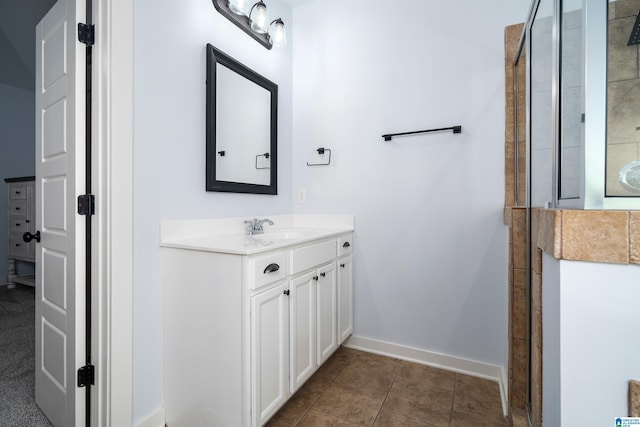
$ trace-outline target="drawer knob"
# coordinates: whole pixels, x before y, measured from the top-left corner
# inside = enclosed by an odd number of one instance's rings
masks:
[[[29,242],[34,239],[39,243],[41,239],[40,231],[36,231],[36,233],[34,234],[29,233],[31,232],[25,232],[23,235],[23,241],[25,242]]]
[[[271,263],[273,264],[269,264],[264,270],[263,273],[265,274],[269,273],[276,272],[280,269],[280,266],[278,264],[274,263]]]
[[[349,242],[345,242],[343,245],[343,248],[347,248],[351,246]]]

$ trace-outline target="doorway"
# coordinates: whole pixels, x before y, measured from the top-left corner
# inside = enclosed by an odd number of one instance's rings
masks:
[[[0,172],[3,179],[19,179],[35,176],[35,69],[36,65],[35,44],[35,29],[37,24],[56,2],[55,0],[32,0],[18,1],[0,0],[0,128],[2,133],[0,139]],[[3,397],[3,404],[0,408],[0,419],[14,426],[47,426],[51,425],[35,403],[34,385],[35,373],[35,288],[26,279],[10,287],[6,286],[8,275],[27,276],[34,273],[34,263],[18,260],[9,267],[8,241],[10,237],[8,222],[9,201],[8,190],[9,183],[2,182],[3,188],[0,194],[0,213],[2,230],[0,237],[0,345],[3,350],[0,359],[0,391]],[[16,208],[22,208],[22,200],[18,200]]]

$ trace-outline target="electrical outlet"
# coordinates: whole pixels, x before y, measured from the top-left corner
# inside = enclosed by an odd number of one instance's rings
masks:
[[[306,189],[299,189],[298,192],[298,202],[299,204],[303,204],[306,203]]]

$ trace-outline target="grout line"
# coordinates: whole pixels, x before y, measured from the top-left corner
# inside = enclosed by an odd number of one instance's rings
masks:
[[[450,426],[453,418],[454,403],[456,395],[456,391],[458,380],[458,375],[461,375],[457,373],[455,374],[454,387],[451,403],[451,407],[450,412],[449,422]]]
[[[390,392],[397,381],[398,378],[403,367],[405,362],[404,361],[400,368],[397,372],[393,381],[391,385],[387,391],[385,396],[380,407],[372,425],[375,425],[375,423],[379,417],[386,402],[390,393]]]

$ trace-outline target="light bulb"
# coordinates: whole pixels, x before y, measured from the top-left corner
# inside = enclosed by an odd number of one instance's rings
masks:
[[[276,47],[280,47],[286,45],[286,32],[285,28],[284,23],[282,19],[278,18],[271,23],[269,30],[269,40],[272,45]]]
[[[267,10],[266,5],[261,0],[252,7],[250,14],[250,18],[251,26],[252,30],[258,33],[263,34],[267,33],[269,26],[269,22]]]
[[[231,11],[236,14],[245,16],[248,14],[249,4],[249,0],[229,0],[228,2],[228,6]]]

